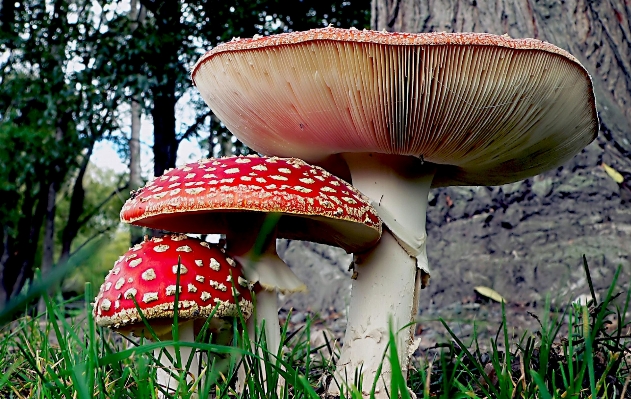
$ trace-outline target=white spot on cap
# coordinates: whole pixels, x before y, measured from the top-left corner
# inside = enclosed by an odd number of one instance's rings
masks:
[[[326,186],[325,186],[321,188],[321,191],[333,193],[335,193],[338,191],[334,189]]]
[[[188,172],[192,170],[193,170],[193,168],[186,166],[182,168],[183,171]]]
[[[125,280],[124,278],[120,278],[115,284],[115,289],[119,289],[125,284]]]
[[[211,297],[210,293],[203,291],[201,294],[201,299],[202,301],[206,301],[210,299]]]
[[[148,292],[143,295],[143,302],[146,303],[147,303],[159,300],[158,299],[158,292]]]
[[[218,177],[214,174],[206,174],[202,176],[204,177],[202,178],[206,178],[208,179],[212,178],[216,178]]]
[[[262,171],[266,171],[269,169],[264,165],[260,164],[252,167],[253,170]]]
[[[109,291],[112,285],[112,283],[108,281],[105,285],[105,291]]]
[[[248,280],[240,276],[238,278],[238,284],[242,286],[247,288],[249,284]]]
[[[293,189],[299,192],[304,193],[308,193],[312,192],[312,190],[301,186],[294,186]]]
[[[125,291],[124,296],[125,299],[131,299],[135,297],[137,293],[137,289],[133,288],[129,288],[129,289]]]
[[[228,275],[226,279],[227,282],[233,282],[232,275]]]
[[[103,299],[100,305],[100,307],[103,311],[107,311],[110,309],[111,305],[111,301],[106,298],[107,299]]]
[[[161,244],[163,245],[158,245],[154,247],[154,251],[159,253],[167,251],[169,248],[169,246],[165,244]]]
[[[226,169],[225,172],[227,174],[235,174],[240,172],[241,171],[237,168],[228,168],[230,169]]]
[[[116,300],[114,305],[115,309],[119,309],[120,305],[120,304],[119,300]]]
[[[277,170],[281,173],[287,174],[291,174],[291,170],[287,168],[280,168]]]
[[[240,179],[244,181],[252,181],[252,177],[248,176],[241,176]]]
[[[301,182],[307,184],[311,184],[315,183],[315,180],[314,180],[310,178],[302,178],[298,180]]]
[[[165,291],[167,296],[171,296],[175,295],[176,289],[176,285],[171,285],[167,286]],[[182,289],[182,288],[180,285],[178,292],[181,293]]]
[[[315,175],[317,176],[314,176],[314,178],[320,180],[320,181],[324,181],[327,179],[324,177],[319,175]]]
[[[191,247],[184,245],[186,246],[181,246],[176,249],[177,252],[192,252],[192,251]]]
[[[155,279],[157,277],[153,268],[148,269],[142,273],[141,278],[146,281],[151,281]]]
[[[174,190],[169,191],[169,195],[172,196],[174,196],[180,193],[181,191],[181,189],[179,188],[175,188],[177,189],[172,189]]]
[[[196,281],[199,281],[197,282],[203,283],[205,279],[204,276],[200,275],[196,275],[196,278],[195,276]]]
[[[222,283],[220,283],[214,280],[209,280],[209,285],[214,288],[216,289],[224,292],[227,291],[227,287]]]
[[[215,271],[219,271],[220,269],[220,264],[215,258],[211,258],[210,261],[210,268]]]
[[[124,259],[127,261],[129,261],[129,260],[137,257],[139,255],[135,254],[132,254],[128,256]]]
[[[153,195],[152,197],[156,199],[160,199],[164,197],[165,195],[166,197],[166,192],[161,192],[163,193],[158,193]]]
[[[343,200],[350,204],[355,204],[358,202],[352,198],[348,197],[344,196],[346,197],[342,197]]]
[[[174,181],[178,180],[179,178],[179,176],[175,175],[173,177],[172,175],[169,179],[169,181],[173,182]]]
[[[178,182],[176,183],[174,183],[168,186],[167,188],[172,189],[176,187],[178,187],[182,184]]]
[[[131,277],[130,276],[127,280],[127,282],[131,284],[132,282],[133,284],[133,278]]]
[[[270,175],[272,176],[268,176],[272,179],[280,181],[287,181],[288,179],[287,177],[278,175]]]
[[[188,238],[189,237],[184,234],[174,234],[170,236],[173,241],[182,241],[188,239]]]
[[[257,177],[255,180],[260,183],[266,183],[266,179],[265,179],[261,177]]]
[[[197,175],[194,173],[190,173],[186,175],[185,178],[186,179],[191,179],[195,177]]]
[[[235,160],[235,163],[241,164],[250,163],[251,161],[251,160],[247,158],[240,157]]]
[[[188,188],[190,189],[185,189],[185,192],[191,195],[196,195],[204,191],[206,189],[202,188]]]
[[[272,190],[277,188],[278,187],[274,184],[269,184],[271,185],[267,185],[265,188],[269,190]]]
[[[159,238],[155,237],[156,238],[152,238],[152,242],[153,241],[157,243],[162,242],[163,240],[163,238]]]
[[[130,262],[129,263],[129,267],[133,268],[137,266],[142,262],[142,258],[137,258],[139,259],[135,259]]]
[[[189,293],[193,293],[197,292],[197,288],[194,284],[190,283],[189,283],[187,287]]]
[[[153,187],[150,191],[154,192],[155,193],[163,190],[165,188],[162,186],[157,186]]]
[[[236,263],[232,258],[226,257],[226,260],[229,265],[233,267],[236,267]]]
[[[210,248],[210,247],[209,243],[205,242],[201,242],[200,245],[206,247],[206,248]]]
[[[195,264],[200,267],[203,267],[203,261],[201,260],[195,260]]]
[[[234,182],[234,178],[224,178],[226,179],[222,179],[221,178],[220,183],[225,184],[227,183],[230,184]]]
[[[334,186],[340,186],[340,182],[336,180],[333,180],[328,183]]]
[[[181,265],[179,266],[180,270],[180,274],[182,275],[187,273],[188,271],[188,269],[183,265]],[[178,265],[173,265],[172,268],[173,273],[176,274],[177,274],[178,270]]]

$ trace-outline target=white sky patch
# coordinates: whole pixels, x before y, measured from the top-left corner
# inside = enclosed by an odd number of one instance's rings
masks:
[[[128,172],[129,165],[127,160],[123,160],[119,157],[113,144],[107,140],[103,140],[96,144],[91,160],[95,165],[101,168],[111,169],[118,173],[123,173]],[[147,179],[153,175],[153,124],[150,116],[143,115],[141,123],[141,160],[142,178]],[[202,151],[196,139],[184,140],[180,143],[177,155],[176,166],[181,166],[187,163],[195,162],[203,157],[207,157],[207,153]],[[176,105],[176,126],[178,126],[178,133],[184,131],[195,119],[194,111],[186,105],[191,101],[191,97],[188,92],[180,99]],[[124,120],[119,122],[128,138],[129,137],[130,125],[130,113],[128,112],[120,112],[123,116]],[[206,137],[208,133],[208,126],[200,128],[202,138]]]

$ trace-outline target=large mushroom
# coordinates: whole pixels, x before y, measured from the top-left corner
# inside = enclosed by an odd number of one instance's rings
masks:
[[[147,240],[134,246],[117,261],[106,277],[95,300],[93,311],[97,325],[111,328],[121,333],[151,338],[139,313],[138,307],[160,341],[172,339],[172,326],[174,315],[176,291],[178,291],[178,340],[184,342],[195,342],[195,337],[209,317],[213,316],[209,324],[209,331],[219,333],[232,327],[232,323],[225,319],[243,315],[247,320],[253,309],[248,281],[244,278],[240,265],[233,259],[226,255],[223,249],[203,241],[180,234]],[[157,381],[164,391],[174,394],[178,389],[178,380],[173,375],[177,357],[185,369],[190,359],[187,382],[198,380],[199,360],[190,347],[180,347],[178,352],[171,346],[166,346],[167,357],[158,350],[153,352],[161,365],[157,373]]]
[[[227,251],[244,265],[246,277],[265,288],[256,295],[256,313],[259,322],[265,319],[265,331],[269,350],[276,355],[281,344],[276,291],[293,292],[304,289],[304,285],[276,254],[276,237],[317,242],[341,247],[350,253],[363,251],[375,245],[381,234],[381,221],[367,198],[354,188],[321,168],[307,164],[301,160],[252,156],[235,156],[218,159],[207,159],[170,170],[141,189],[122,207],[121,221],[138,225],[177,232],[225,234]],[[278,224],[256,254],[254,249],[257,238],[266,216],[272,214],[280,215]]]
[[[389,317],[393,317],[395,330],[409,324],[416,316],[419,290],[428,277],[425,218],[429,188],[454,185],[496,185],[524,179],[562,164],[594,139],[599,129],[591,80],[587,72],[573,56],[554,45],[534,39],[518,39],[488,34],[462,33],[408,34],[326,28],[250,39],[237,39],[213,48],[198,61],[192,72],[192,80],[211,109],[242,142],[262,154],[298,157],[323,166],[352,181],[357,188],[371,198],[386,226],[382,240],[373,251],[360,257],[359,277],[353,282],[348,325],[337,374],[352,376],[361,366],[365,381],[372,381],[386,346]],[[411,327],[398,337],[400,364],[406,373],[412,331]],[[377,397],[384,397],[383,380],[377,386]]]

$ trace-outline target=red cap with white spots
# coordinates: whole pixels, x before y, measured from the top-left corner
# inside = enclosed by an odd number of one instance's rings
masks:
[[[162,176],[150,182],[127,201],[121,210],[121,221],[128,223],[177,232],[198,233],[224,233],[235,223],[243,223],[242,212],[273,213],[283,214],[278,226],[278,237],[318,242],[341,247],[352,253],[369,248],[377,242],[381,234],[381,221],[370,200],[349,184],[318,167],[312,166],[298,159],[254,156],[235,156],[218,159],[207,159],[168,171]]]
[[[252,312],[251,295],[248,282],[243,276],[240,265],[233,259],[226,255],[223,249],[203,241],[178,234],[144,241],[134,246],[117,261],[107,276],[95,300],[93,311],[97,325],[117,328],[142,322],[134,302],[134,298],[146,319],[173,319],[178,267],[180,272],[179,293],[179,310],[178,315],[179,319],[208,318],[216,307],[214,317],[237,316],[239,311],[235,303],[236,297],[241,312],[246,319]]]

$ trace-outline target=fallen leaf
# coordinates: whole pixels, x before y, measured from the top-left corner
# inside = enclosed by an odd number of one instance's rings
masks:
[[[497,302],[502,302],[507,303],[507,302],[499,293],[492,289],[487,287],[481,286],[477,286],[473,288],[478,294],[482,296],[490,299]]]
[[[620,184],[624,181],[624,177],[617,171],[615,169],[604,163],[602,165],[606,172],[616,183]]]

